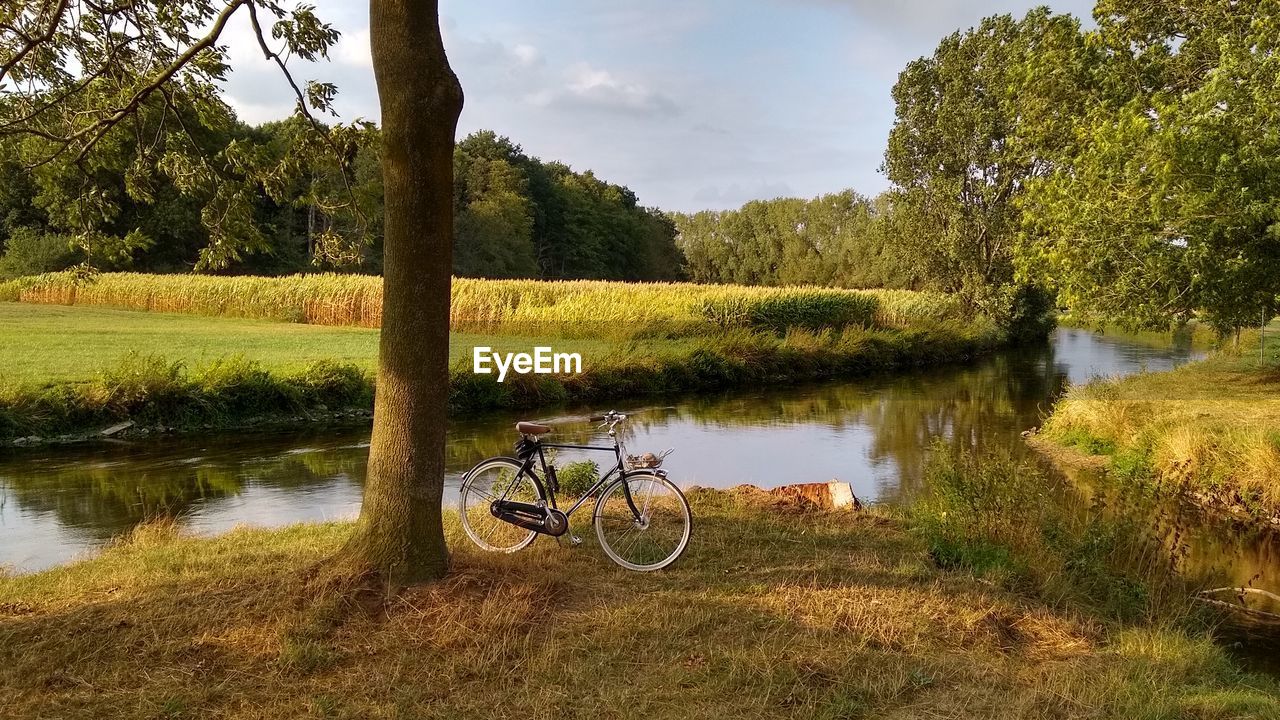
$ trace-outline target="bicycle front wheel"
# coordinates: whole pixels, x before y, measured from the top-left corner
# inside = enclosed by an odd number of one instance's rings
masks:
[[[522,464],[513,458],[498,457],[483,461],[468,472],[461,488],[459,509],[461,524],[466,535],[482,549],[493,552],[510,553],[520,550],[532,543],[537,533],[499,519],[493,515],[490,509],[492,503],[500,499],[535,504],[544,499],[531,475],[521,472]]]
[[[616,481],[603,491],[595,505],[594,522],[601,547],[613,561],[625,568],[637,571],[653,571],[667,567],[678,559],[689,543],[692,529],[692,515],[687,501],[677,486],[665,477],[652,472],[632,472]],[[626,498],[629,490],[631,503]]]

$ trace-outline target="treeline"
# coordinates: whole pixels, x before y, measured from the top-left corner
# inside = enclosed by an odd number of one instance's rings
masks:
[[[99,269],[171,273],[197,269],[233,274],[282,274],[323,269],[376,274],[381,272],[382,185],[379,129],[369,125],[340,129],[337,143],[323,142],[300,117],[253,127],[240,123],[203,125],[195,113],[184,120],[196,129],[190,138],[207,157],[216,159],[220,175],[235,175],[222,186],[236,189],[223,203],[158,173],[141,182],[134,170],[140,155],[138,139],[114,135],[110,152],[95,152],[90,170],[68,163],[49,163],[29,170],[18,143],[0,144],[0,278],[64,269],[88,260]],[[531,157],[508,139],[484,130],[459,141],[455,153],[455,214],[454,273],[469,277],[670,280],[680,278],[681,264],[672,221],[659,210],[643,207],[633,191],[564,165]]]
[[[517,144],[488,130],[469,135],[455,147],[455,197],[457,209],[454,265],[456,274],[477,277],[567,279],[666,280],[679,278],[682,260],[674,241],[676,229],[671,219],[658,209],[641,207],[633,190],[598,179],[591,171],[579,173],[559,162],[546,162],[527,156]]]
[[[943,38],[933,54],[908,64],[893,90],[897,112],[884,163],[899,227],[896,250],[924,275],[927,286],[959,294],[972,304],[1011,314],[1054,297],[1078,318],[1154,330],[1198,316],[1228,334],[1273,315],[1280,293],[1280,109],[1280,5],[1266,0],[1159,2],[1140,0],[1100,0],[1093,11],[1097,28],[1083,32],[1078,19],[1039,8],[1021,18],[1005,15],[986,18],[978,27]]]
[[[684,256],[686,273],[694,282],[766,285],[814,285],[856,288],[915,288],[924,280],[909,268],[896,253],[891,200],[885,195],[871,200],[850,190],[808,200],[791,198],[751,201],[738,210],[714,211],[672,215],[678,231],[677,244]]]

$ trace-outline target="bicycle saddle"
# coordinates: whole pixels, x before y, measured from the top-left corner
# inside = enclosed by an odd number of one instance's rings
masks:
[[[516,430],[522,434],[531,435],[539,435],[551,432],[552,428],[548,426],[530,422],[521,421],[516,423]]]

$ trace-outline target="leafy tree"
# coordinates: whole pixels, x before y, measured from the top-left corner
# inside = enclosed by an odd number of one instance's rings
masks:
[[[258,193],[255,220],[267,238],[266,247],[230,266],[233,271],[266,274],[303,271],[309,269],[377,271],[380,267],[374,260],[381,237],[382,194],[379,153],[380,132],[372,123],[362,122],[355,126],[331,128],[320,124],[324,131],[344,134],[343,158],[316,146],[316,126],[305,118],[296,116],[247,129],[241,142],[257,146],[267,161],[286,170],[277,174],[279,185],[269,192]],[[346,239],[363,235],[366,243],[351,243]]]
[[[1026,203],[1027,220],[1039,240],[1026,246],[1019,261],[1025,274],[1052,283],[1075,313],[1086,319],[1135,327],[1163,327],[1201,313],[1223,332],[1234,332],[1274,310],[1280,285],[1280,203],[1280,141],[1273,129],[1280,123],[1280,58],[1280,3],[1270,1],[1232,2],[1209,0],[1175,4],[1106,0],[1095,11],[1100,25],[1090,40],[1105,52],[1096,69],[1095,93],[1076,118],[1075,133],[1081,142],[1062,158],[1055,173],[1032,184]]]
[[[533,277],[538,273],[533,241],[533,204],[528,192],[528,181],[523,164],[528,162],[518,147],[489,130],[473,134],[459,143],[454,155],[455,198],[457,217],[454,264],[455,273],[465,276],[510,277]]]
[[[33,203],[37,191],[30,174],[17,158],[14,143],[0,142],[0,250],[3,250],[7,239],[16,228],[36,228],[47,225],[47,218]]]
[[[869,200],[850,190],[807,200],[788,198],[748,202],[740,210],[703,212],[675,216],[679,246],[684,255],[688,275],[697,282],[785,285],[809,284],[849,287],[903,287],[911,281],[888,251],[886,229],[892,207],[886,198]]]
[[[628,280],[674,279],[679,276],[680,265],[673,224],[659,210],[641,207],[631,189],[600,180],[591,172],[578,173],[561,163],[543,161],[530,157],[517,145],[491,131],[476,132],[461,141],[455,154],[455,189],[458,217],[455,265],[457,274],[493,277],[586,278]]]
[[[1050,171],[1057,144],[1069,142],[1069,127],[1059,119],[1085,89],[1082,40],[1076,19],[1038,8],[1019,20],[1007,15],[988,17],[976,28],[944,38],[932,55],[909,63],[892,89],[897,111],[882,169],[895,186],[892,197],[897,229],[896,246],[905,263],[919,268],[929,286],[962,295],[971,306],[1008,319],[1015,298],[1013,250],[1021,223],[1016,200],[1028,180]]]
[[[329,109],[336,88],[325,83],[296,84],[285,58],[320,59],[338,38],[305,4],[288,11],[272,0],[245,0],[100,3],[83,0],[29,0],[0,7],[0,86],[8,90],[0,100],[0,143],[19,142],[19,158],[28,168],[57,167],[41,193],[64,192],[65,206],[43,205],[51,221],[75,230],[87,256],[127,252],[151,239],[132,231],[112,246],[99,227],[120,216],[121,192],[107,171],[129,156],[122,194],[136,201],[150,201],[161,179],[198,204],[209,242],[200,251],[198,268],[222,268],[265,243],[254,217],[259,189],[279,195],[296,164],[269,162],[262,148],[233,139],[214,154],[186,122],[189,111],[214,131],[230,132],[235,120],[217,92],[227,69],[221,35],[234,13],[247,12],[264,55],[275,62],[298,95],[298,106],[314,133],[310,148],[326,148],[347,170],[362,128],[322,127],[309,112]],[[445,57],[435,0],[371,0],[370,11],[371,48],[382,113],[381,158],[385,215],[383,230],[384,291],[378,391],[364,502],[355,532],[336,563],[353,574],[394,585],[440,576],[447,564],[441,517],[447,389],[449,293],[453,231],[452,154],[463,92]],[[262,26],[263,16],[275,20],[268,34]]]

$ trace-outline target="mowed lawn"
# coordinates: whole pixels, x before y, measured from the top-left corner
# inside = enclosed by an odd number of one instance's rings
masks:
[[[104,369],[115,366],[127,353],[156,354],[197,367],[226,356],[239,355],[260,362],[269,369],[296,369],[320,359],[354,363],[369,369],[375,368],[379,333],[378,329],[320,326],[268,321],[121,310],[96,307],[0,303],[0,383],[21,385],[89,379]],[[679,348],[669,342],[627,343],[625,348],[607,340],[543,338],[455,333],[451,339],[451,361],[471,356],[474,346],[489,346],[500,352],[530,351],[534,345],[550,345],[556,352],[580,352],[585,367],[594,358],[617,352],[670,352]]]

